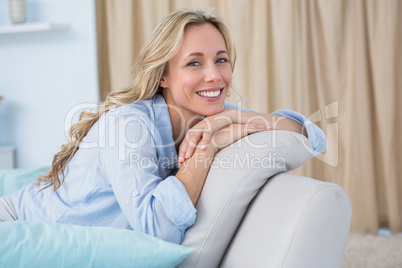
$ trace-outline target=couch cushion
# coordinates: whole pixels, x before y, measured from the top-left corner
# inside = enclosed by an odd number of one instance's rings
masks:
[[[297,168],[308,160],[311,152],[311,143],[302,135],[287,131],[268,131],[254,134],[246,137],[219,152],[215,157],[197,205],[197,218],[195,224],[187,230],[182,245],[195,249],[194,253],[181,263],[180,267],[218,267],[221,260],[247,209],[249,204],[268,178],[280,172],[285,172]]]
[[[351,210],[350,201],[346,192],[338,185],[288,173],[282,173],[271,178],[260,190],[249,206],[245,215],[220,264],[219,268],[268,267],[279,267],[283,268],[298,267],[338,268],[342,266],[342,260],[351,221]]]
[[[40,222],[5,222],[0,224],[0,261],[1,267],[175,267],[194,250],[176,244],[170,243],[143,233],[127,230],[104,227],[90,227],[59,224],[51,224]]]

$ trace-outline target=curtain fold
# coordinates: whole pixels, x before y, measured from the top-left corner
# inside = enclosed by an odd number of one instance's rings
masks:
[[[233,92],[228,101],[264,112],[285,108],[303,113],[324,130],[328,139],[328,149],[325,153],[298,169],[295,173],[339,184],[348,192],[353,206],[352,231],[376,233],[379,227],[389,228],[394,232],[402,232],[402,170],[402,142],[398,135],[402,130],[402,109],[399,105],[402,101],[402,2],[397,0],[376,1],[372,0],[343,0],[335,1],[313,0],[298,1],[288,0],[210,0],[206,1],[184,0],[161,1],[157,0],[96,0],[97,18],[98,48],[100,94],[103,100],[108,91],[126,87],[131,81],[131,68],[142,45],[162,18],[174,10],[187,7],[205,10],[215,6],[215,14],[223,18],[232,28],[237,52],[237,59],[232,86]]]

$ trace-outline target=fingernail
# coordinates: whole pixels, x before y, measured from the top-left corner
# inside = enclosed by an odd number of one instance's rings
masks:
[[[201,145],[201,150],[205,150],[206,149],[206,145],[204,144]]]
[[[190,152],[186,152],[185,157],[186,159],[190,157]]]
[[[184,160],[185,159],[181,156],[179,156],[178,161],[180,163],[182,163]]]

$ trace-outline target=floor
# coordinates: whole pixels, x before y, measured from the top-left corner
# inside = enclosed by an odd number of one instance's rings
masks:
[[[354,233],[350,234],[346,248],[342,266],[342,268],[402,268],[402,234],[393,235],[389,233],[379,231],[380,235],[360,234]]]

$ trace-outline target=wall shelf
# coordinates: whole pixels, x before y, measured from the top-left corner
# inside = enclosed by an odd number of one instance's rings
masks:
[[[65,31],[68,27],[69,26],[63,24],[45,23],[25,23],[23,24],[18,24],[12,25],[0,26],[0,34],[16,34],[27,33],[44,32]]]

